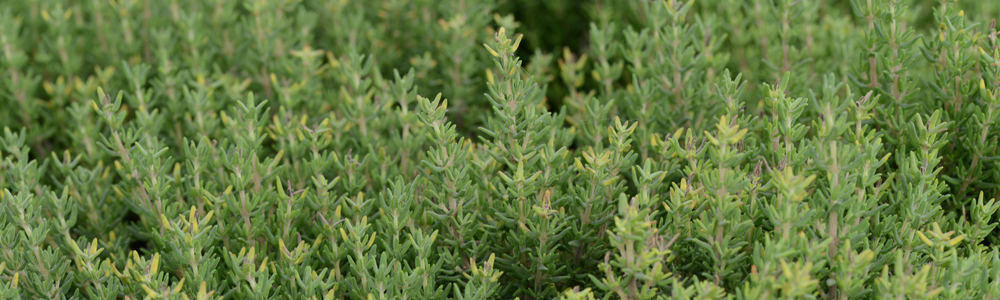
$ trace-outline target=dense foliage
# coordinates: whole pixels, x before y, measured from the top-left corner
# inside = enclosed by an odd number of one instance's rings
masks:
[[[0,0],[0,289],[1,299],[802,299],[1000,299],[1000,233],[997,229],[1000,189],[1000,42],[994,19],[1000,15],[1000,1],[820,0],[243,0]]]

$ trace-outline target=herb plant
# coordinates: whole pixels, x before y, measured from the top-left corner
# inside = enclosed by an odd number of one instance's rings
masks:
[[[994,18],[1000,16],[1000,1],[830,0],[548,0],[136,0],[92,1],[0,1],[0,287],[1,299],[687,299],[1000,299],[1000,202],[1000,39]]]

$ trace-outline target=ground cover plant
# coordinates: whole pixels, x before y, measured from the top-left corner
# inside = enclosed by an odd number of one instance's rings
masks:
[[[1000,17],[1000,1],[816,0],[328,0],[92,0],[0,1],[0,298],[6,299],[1000,299],[1000,234],[997,229],[1000,189],[1000,42],[994,18]]]

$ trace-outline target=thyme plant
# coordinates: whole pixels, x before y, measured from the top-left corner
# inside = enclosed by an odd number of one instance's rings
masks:
[[[0,1],[0,299],[815,299],[1000,299],[1000,202],[1000,35],[996,27],[1000,1],[826,0],[547,0],[164,0],[66,1]]]

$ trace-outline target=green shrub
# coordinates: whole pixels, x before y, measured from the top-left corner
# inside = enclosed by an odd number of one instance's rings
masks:
[[[0,299],[801,299],[1000,299],[1000,232],[996,232],[1000,190],[1000,40],[992,18],[1000,15],[1000,1],[816,0],[382,0],[141,0],[89,1],[0,1],[0,259]]]

